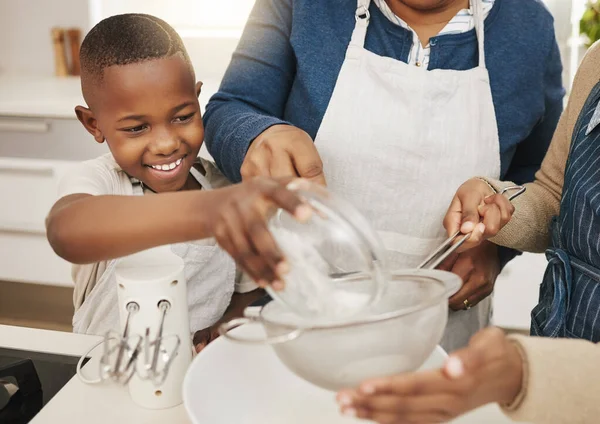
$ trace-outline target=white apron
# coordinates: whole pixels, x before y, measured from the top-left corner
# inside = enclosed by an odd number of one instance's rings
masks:
[[[500,177],[499,138],[488,73],[485,67],[483,17],[481,0],[472,1],[479,48],[479,66],[469,71],[440,70],[426,71],[391,58],[378,56],[364,48],[368,25],[370,0],[358,0],[355,28],[334,91],[314,143],[323,161],[328,188],[350,201],[363,212],[378,231],[387,250],[389,263],[392,269],[415,267],[447,236],[441,222],[453,196],[461,183],[474,176]],[[448,326],[441,345],[449,352],[465,345],[472,334],[489,323],[492,302],[489,297],[470,310],[450,313]]]
[[[171,248],[173,252],[184,260],[184,273],[187,285],[187,297],[191,333],[209,327],[221,318],[229,304],[234,290],[234,283],[236,276],[236,266],[232,258],[220,248],[214,239],[206,239],[192,242],[173,244]],[[109,261],[106,269],[89,295],[73,316],[73,331],[77,333],[104,335],[106,331],[111,330],[119,331],[120,327],[118,305],[117,285],[115,277],[115,268],[119,259]],[[196,169],[192,167],[191,172],[203,189],[210,190],[211,186],[205,177]],[[143,189],[140,182],[132,180],[134,195],[143,195]]]

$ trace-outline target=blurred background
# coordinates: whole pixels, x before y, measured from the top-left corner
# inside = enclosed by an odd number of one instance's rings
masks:
[[[93,143],[74,116],[73,105],[82,103],[76,66],[71,59],[84,35],[96,23],[107,16],[129,12],[149,13],[165,19],[182,35],[196,70],[197,78],[205,82],[201,99],[202,107],[217,89],[253,4],[253,0],[179,0],[159,1],[137,0],[0,0],[0,196],[6,203],[0,210],[0,323],[71,331],[72,289],[69,264],[56,257],[46,241],[44,229],[44,218],[55,200],[56,186],[62,174],[76,162],[95,157],[105,152],[105,146]],[[528,331],[529,312],[537,300],[538,288],[545,266],[544,255],[524,255],[509,264],[497,283],[494,302],[496,324],[515,331]],[[598,12],[584,0],[544,0],[555,18],[555,27],[563,59],[565,87],[569,87],[576,69],[589,43],[600,36],[600,21]],[[57,61],[55,57],[67,57],[67,62]],[[52,35],[52,28],[61,28]]]

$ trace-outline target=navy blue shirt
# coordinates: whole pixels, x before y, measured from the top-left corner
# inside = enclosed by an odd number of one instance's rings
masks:
[[[219,90],[208,103],[204,117],[207,147],[219,167],[229,179],[235,182],[240,180],[240,168],[249,145],[256,136],[273,124],[290,123],[304,130],[314,139],[332,94],[355,24],[356,0],[257,0]],[[518,183],[531,181],[545,154],[561,113],[564,93],[561,76],[562,67],[551,15],[540,0],[497,0],[485,21],[485,50],[498,126],[501,157],[501,177]],[[468,70],[478,65],[478,49],[475,30],[460,34],[447,34],[432,38],[429,69]],[[364,48],[377,54],[407,62],[413,34],[388,20],[372,2],[370,8],[371,17]]]

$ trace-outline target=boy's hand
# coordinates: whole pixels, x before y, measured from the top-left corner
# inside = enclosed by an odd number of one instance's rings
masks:
[[[468,347],[454,353],[447,360],[443,368],[439,370],[409,373],[366,381],[359,388],[342,391],[336,396],[343,414],[371,420],[381,424],[420,423],[425,424],[449,421],[467,412],[491,402],[510,404],[515,400],[521,390],[523,377],[523,360],[516,345],[509,341],[501,330],[494,328],[486,328],[473,336]]]
[[[207,345],[219,337],[218,329],[221,322],[218,322],[212,326],[198,331],[194,334],[193,339],[193,343],[196,353],[200,353]]]
[[[217,241],[233,258],[252,279],[262,288],[269,284],[276,290],[283,288],[281,277],[287,272],[288,267],[282,254],[267,227],[267,220],[277,208],[282,208],[302,222],[308,220],[312,213],[312,208],[305,204],[299,196],[292,191],[287,189],[285,184],[293,179],[277,180],[264,177],[256,177],[230,188],[228,194],[216,211],[212,226],[214,235]]]
[[[471,179],[461,186],[454,197],[444,219],[444,226],[449,236],[459,231],[464,234],[472,233],[470,237],[456,252],[462,252],[477,246],[483,241],[496,235],[510,220],[514,211],[514,207],[505,195],[494,193],[492,189],[483,181],[479,179]]]
[[[241,174],[244,181],[252,177],[263,176],[278,178],[285,177],[298,177],[307,179],[325,186],[325,177],[323,173],[323,164],[312,139],[305,131],[290,125],[274,125],[263,132],[253,141],[248,150],[241,168]]]
[[[265,292],[259,288],[246,293],[234,293],[232,296],[231,301],[226,311],[221,319],[216,323],[210,327],[197,331],[193,337],[193,344],[197,353],[201,351],[210,343],[219,337],[218,329],[221,324],[235,318],[243,317],[245,308],[249,306],[249,305],[265,296]]]

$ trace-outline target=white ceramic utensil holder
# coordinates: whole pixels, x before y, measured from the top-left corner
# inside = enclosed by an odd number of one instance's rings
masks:
[[[163,313],[159,306],[159,302],[167,300],[169,307],[165,315],[162,336],[175,341],[175,335],[179,336],[180,343],[177,352],[169,366],[165,379],[157,385],[156,381],[143,377],[146,365],[143,349],[136,359],[136,372],[128,383],[129,392],[134,402],[147,409],[161,409],[173,407],[182,403],[182,385],[185,373],[192,360],[192,345],[189,326],[186,285],[183,260],[172,252],[169,247],[165,246],[144,251],[122,259],[116,268],[116,279],[118,286],[118,296],[121,330],[123,330],[128,316],[127,305],[135,301],[140,309],[132,315],[129,321],[129,334],[144,337],[149,329],[150,340],[155,340],[158,334]],[[150,346],[150,358],[156,346]],[[175,344],[170,342],[170,347]]]

